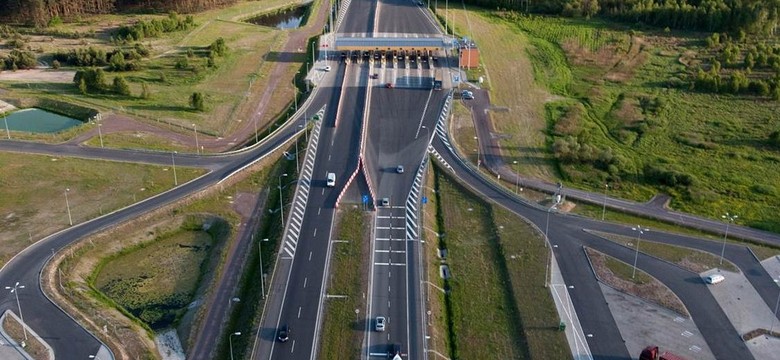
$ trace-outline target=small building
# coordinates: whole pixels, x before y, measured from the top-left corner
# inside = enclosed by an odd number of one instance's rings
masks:
[[[459,50],[459,63],[461,68],[470,69],[479,67],[480,60],[479,55],[479,50],[473,42],[469,41],[465,41],[460,43]]]

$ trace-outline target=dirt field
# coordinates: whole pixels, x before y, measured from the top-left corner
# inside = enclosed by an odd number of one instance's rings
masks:
[[[72,82],[76,71],[66,70],[36,69],[31,69],[29,70],[5,71],[0,71],[0,81],[12,81],[35,82],[68,83]]]

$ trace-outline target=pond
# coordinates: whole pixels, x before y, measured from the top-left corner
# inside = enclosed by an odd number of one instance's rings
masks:
[[[40,109],[34,108],[30,108],[16,111],[7,115],[4,120],[7,124],[8,129],[12,131],[17,131],[39,133],[55,133],[76,126],[83,124],[83,122],[75,119]],[[5,124],[1,124],[2,128],[4,130]]]
[[[295,8],[291,8],[279,13],[265,14],[245,20],[253,24],[277,28],[280,29],[294,29],[299,27],[310,5],[305,5]]]

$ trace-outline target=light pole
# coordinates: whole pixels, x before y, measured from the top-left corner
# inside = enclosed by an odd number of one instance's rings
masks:
[[[609,183],[605,184],[605,189],[603,202],[602,219],[600,220],[604,221],[605,217],[606,204],[607,198],[607,191],[609,187]]]
[[[779,291],[778,296],[778,297],[776,301],[776,305],[774,311],[774,315],[772,319],[772,323],[770,327],[769,336],[773,336],[773,329],[775,324],[776,318],[777,320],[778,305],[780,305],[780,293]],[[772,280],[776,283],[778,283],[778,280]]]
[[[19,282],[16,282],[13,287],[9,286],[5,286],[5,289],[8,290],[15,295],[16,300],[20,318],[22,323],[22,326],[24,334],[24,340],[27,341],[26,325],[24,321],[23,316],[20,305],[20,302],[18,296],[18,290],[26,287],[24,285],[20,285]]]
[[[92,359],[100,360],[100,358],[96,355],[89,355],[89,358]]]
[[[11,140],[10,133],[7,121],[7,117],[4,113],[5,130],[6,130],[8,140]]]
[[[477,141],[477,146],[476,150],[477,156],[477,166],[479,170],[479,168],[481,163],[481,159],[479,145],[478,137],[476,136],[472,137]]]
[[[171,154],[172,163],[172,167],[173,171],[174,179],[175,186],[179,185],[178,184],[176,169],[175,160],[174,155],[178,152],[174,151]]]
[[[722,265],[724,255],[725,251],[726,242],[730,223],[733,223],[738,217],[737,215],[731,214],[727,212],[725,215],[722,215],[722,218],[726,220],[727,225],[726,230],[724,236],[721,254],[720,259],[720,264]]]
[[[424,125],[422,126],[421,127],[421,128],[426,129],[426,141],[430,141],[430,129]]]
[[[241,332],[235,332],[231,334],[230,334],[229,338],[230,350],[231,360],[235,359],[234,358],[233,356],[232,343],[232,337],[235,336],[240,336],[241,334]]]
[[[199,154],[200,154],[200,149],[198,140],[198,136],[196,124],[193,123],[192,125],[193,127],[196,144],[196,153]]]
[[[261,280],[261,285],[262,299],[265,299],[266,294],[265,291],[264,284],[265,276],[264,269],[262,261],[262,242],[266,242],[270,240],[267,238],[265,238],[258,242],[258,251],[260,260]],[[254,237],[254,234],[251,236]]]
[[[286,172],[278,177],[279,179],[279,193],[280,197],[279,201],[280,201],[281,221],[282,225],[282,229],[284,229],[284,224],[285,218],[284,220],[283,204],[282,187],[281,182],[281,178],[283,177],[287,177],[288,175]]]
[[[636,268],[638,256],[639,243],[641,240],[641,236],[645,231],[649,231],[649,229],[647,228],[642,228],[639,224],[636,228],[632,227],[633,232],[634,231],[638,231],[637,238],[637,242],[635,248],[636,248],[632,274],[632,279],[636,278],[635,277]]]
[[[66,206],[68,217],[70,227],[71,226],[73,225],[70,207],[69,204],[68,194],[70,190],[71,189],[67,188],[65,190],[64,196],[65,195]]]
[[[98,128],[100,144],[101,148],[105,147],[104,146],[102,134],[102,129],[101,131],[102,125],[102,123],[98,123]]]
[[[545,231],[545,246],[548,246],[549,244],[548,232],[549,226],[549,222],[550,214],[553,209],[555,209],[556,205],[552,205],[548,210],[547,213]]]
[[[519,183],[519,169],[517,160],[513,160],[513,164],[515,165],[516,181],[515,191],[516,195],[518,193]]]

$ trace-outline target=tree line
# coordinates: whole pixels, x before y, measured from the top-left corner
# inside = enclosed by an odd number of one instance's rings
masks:
[[[467,3],[487,7],[557,15],[590,17],[598,15],[629,23],[642,23],[648,25],[677,29],[716,32],[726,31],[735,32],[741,30],[750,34],[773,35],[780,20],[780,0],[466,0]]]
[[[170,11],[185,12],[196,12],[236,3],[239,0],[0,0],[0,20],[4,22],[17,23],[40,27],[45,27],[54,19],[66,19],[88,14],[103,14],[117,12],[166,12]]]

